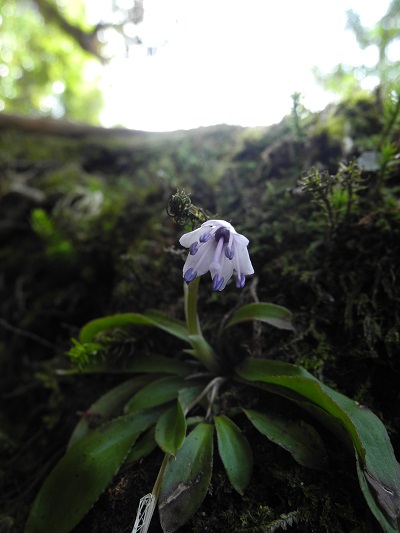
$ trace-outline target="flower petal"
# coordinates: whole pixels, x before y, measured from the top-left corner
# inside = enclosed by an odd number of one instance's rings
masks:
[[[185,264],[183,268],[183,275],[185,275],[186,271],[191,268],[197,272],[197,276],[201,276],[207,272],[213,259],[216,246],[215,240],[213,239],[199,246],[197,253],[194,255],[188,254]]]
[[[217,227],[223,227],[228,229],[234,233],[236,233],[236,232],[231,224],[223,220],[208,220],[208,221],[202,224],[202,227],[206,226]]]
[[[181,236],[180,240],[179,241],[181,245],[187,248],[189,248],[194,242],[198,241],[202,233],[204,233],[204,231],[200,226],[200,228],[185,234]]]
[[[251,262],[247,248],[241,248],[235,247],[235,255],[233,259],[234,265],[235,270],[239,273],[247,275],[250,275],[254,273],[254,269]]]
[[[224,278],[224,282],[219,290],[223,290],[225,287],[227,283],[231,278],[233,274],[234,264],[233,265],[233,260],[230,260],[224,256],[224,260],[222,261],[222,265],[221,276]]]
[[[234,236],[234,241],[239,245],[237,246],[243,247],[241,246],[247,247],[249,243],[249,241],[244,235],[234,232],[236,233]]]

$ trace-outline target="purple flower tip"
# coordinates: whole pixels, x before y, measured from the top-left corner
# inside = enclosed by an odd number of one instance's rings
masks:
[[[236,281],[236,287],[239,288],[243,288],[246,282],[246,279],[244,274],[241,274],[239,278],[239,276],[237,276]]]
[[[191,255],[195,255],[197,253],[198,249],[198,243],[197,241],[193,243],[192,243],[189,248],[189,252]]]
[[[234,255],[234,251],[227,246],[226,245],[225,252],[225,256],[230,260],[232,260],[235,254]]]
[[[184,274],[184,276],[183,276],[186,282],[188,283],[192,281],[196,278],[197,274],[197,271],[194,271],[193,268],[189,268]]]
[[[211,233],[203,233],[200,237],[199,241],[202,243],[204,243],[208,241],[211,237],[212,236]]]
[[[220,289],[224,282],[224,278],[219,276],[217,273],[213,279],[213,290],[216,291],[220,290]]]

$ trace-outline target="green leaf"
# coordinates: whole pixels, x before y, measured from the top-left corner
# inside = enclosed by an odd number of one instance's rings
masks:
[[[58,370],[57,373],[64,375],[71,375],[85,373],[89,374],[94,373],[157,373],[175,374],[181,376],[186,376],[192,372],[192,368],[185,362],[163,356],[155,355],[139,355],[122,361],[123,366],[118,366],[115,361],[111,360],[101,361],[85,366],[82,370],[77,369],[69,370]]]
[[[142,314],[138,313],[127,313],[108,316],[93,320],[89,322],[81,329],[79,339],[81,343],[87,343],[92,342],[96,335],[101,332],[109,329],[135,325],[158,327],[166,332],[183,340],[188,342],[188,332],[185,323],[171,318],[167,315],[157,311],[148,311]]]
[[[186,422],[184,413],[181,405],[178,400],[175,405],[168,409],[162,414],[157,422],[155,430],[155,438],[157,443],[163,451],[171,455],[175,456],[177,452],[183,443],[186,435]]]
[[[131,398],[134,393],[155,378],[154,376],[141,376],[128,380],[110,390],[102,396],[95,402],[85,412],[76,426],[71,436],[67,447],[68,449],[79,441],[89,432],[95,428],[90,425],[99,426],[113,417],[121,414],[126,402]]]
[[[308,408],[315,406],[328,416],[318,417],[327,427],[337,433],[338,424],[342,426],[351,440],[360,460],[360,466],[368,483],[372,488],[375,499],[393,526],[398,527],[400,512],[400,466],[396,459],[387,431],[381,421],[367,408],[325,385],[301,367],[282,362],[251,358],[243,362],[236,370],[237,376],[259,387],[289,398],[315,414],[315,410]],[[385,491],[387,498],[381,497]]]
[[[189,335],[186,324],[185,322],[172,318],[168,315],[160,311],[156,310],[148,310],[143,314],[150,320],[152,320],[154,325],[168,333],[183,340],[188,342],[188,335]]]
[[[186,419],[187,427],[189,427],[197,425],[202,422],[205,422],[205,416],[193,416],[191,417],[187,417]]]
[[[157,444],[155,440],[155,427],[152,427],[139,438],[135,443],[133,447],[129,453],[125,461],[125,464],[128,464],[136,462],[148,455],[157,448]]]
[[[235,311],[229,321],[227,322],[226,327],[229,327],[236,324],[247,321],[256,320],[269,324],[280,329],[290,330],[294,331],[294,328],[292,324],[292,313],[284,307],[278,305],[267,303],[252,303],[240,307],[240,308]]]
[[[80,332],[79,339],[81,343],[87,343],[92,342],[98,333],[109,330],[109,329],[118,328],[131,325],[141,325],[148,326],[154,325],[152,321],[146,318],[144,315],[136,313],[127,313],[123,314],[118,314],[104,317],[92,320],[83,326]]]
[[[270,440],[288,451],[300,465],[322,471],[327,469],[328,460],[325,447],[319,435],[313,427],[303,422],[294,422],[276,415],[276,414],[243,409],[243,411],[258,431],[264,435]]]
[[[126,367],[130,372],[141,373],[158,373],[175,374],[179,376],[188,376],[192,371],[191,366],[181,361],[164,356],[154,355],[145,355],[147,356],[134,357],[130,362],[129,360]]]
[[[199,423],[187,437],[175,458],[171,458],[166,467],[161,484],[159,502],[159,510],[162,529],[166,533],[173,533],[190,519],[200,506],[205,498],[211,478],[213,458],[213,426],[206,423]]]
[[[397,526],[393,528],[393,523],[396,523],[396,516],[392,515],[391,518],[391,524],[377,503],[376,498],[376,494],[370,489],[372,488],[367,481],[363,470],[360,465],[359,457],[356,453],[356,458],[357,472],[360,485],[365,498],[372,512],[385,533],[397,533],[400,529],[397,518]],[[390,491],[386,491],[384,487],[381,487],[382,496],[385,498],[390,498]]]
[[[46,531],[57,531],[57,533],[68,533],[80,522],[112,480],[127,456],[132,446],[139,435],[155,423],[160,414],[158,409],[151,412],[136,414],[130,414],[114,419],[100,427],[84,437],[67,451],[54,468],[43,484],[32,506],[24,533],[42,533]]]
[[[187,409],[192,408],[194,403],[199,397],[205,388],[207,383],[203,383],[205,384],[197,385],[197,384],[192,386],[183,388],[179,391],[178,398],[185,413]]]
[[[187,383],[184,379],[179,377],[170,376],[158,379],[152,382],[137,392],[125,406],[125,412],[139,411],[143,409],[165,404],[177,398],[180,389],[184,388]]]
[[[246,438],[233,421],[224,415],[214,417],[215,426],[217,431],[218,449],[230,482],[237,492],[243,494],[250,481],[253,465],[253,455],[249,444]]]

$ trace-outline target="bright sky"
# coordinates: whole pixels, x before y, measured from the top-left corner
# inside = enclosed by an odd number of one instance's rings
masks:
[[[364,51],[360,50],[352,33],[346,29],[346,10],[351,8],[360,14],[362,25],[373,25],[386,13],[390,0],[369,3],[364,0],[196,0],[144,0],[144,20],[139,29],[145,47],[133,47],[130,58],[113,60],[106,70],[103,81],[106,103],[102,118],[103,126],[121,124],[130,128],[151,131],[169,131],[223,123],[246,126],[264,126],[280,121],[282,117],[290,112],[292,101],[290,95],[295,92],[302,92],[304,105],[312,110],[323,109],[333,96],[323,92],[313,79],[311,68],[317,65],[323,72],[328,72],[341,62],[352,65],[375,65],[378,51],[374,46]],[[107,0],[93,0],[92,14],[98,16],[102,5],[109,6]],[[147,48],[157,47],[156,55],[147,55]]]

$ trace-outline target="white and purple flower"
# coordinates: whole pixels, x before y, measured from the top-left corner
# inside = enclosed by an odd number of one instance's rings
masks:
[[[185,234],[180,239],[180,244],[190,250],[183,269],[183,277],[188,283],[210,270],[214,291],[222,291],[235,271],[236,275],[236,286],[240,288],[244,287],[246,280],[245,275],[253,275],[254,271],[247,248],[249,241],[246,237],[236,232],[231,224],[223,220],[210,220],[202,224],[200,228]]]

